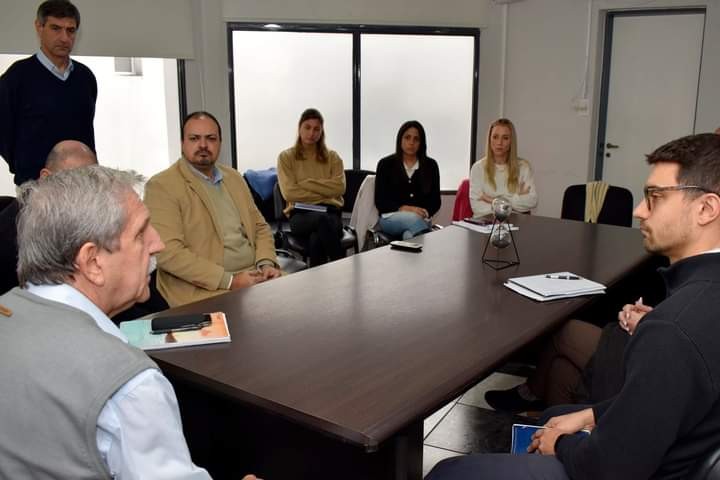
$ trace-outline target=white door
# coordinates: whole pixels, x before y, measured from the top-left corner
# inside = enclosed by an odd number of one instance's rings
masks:
[[[642,197],[642,188],[649,172],[644,156],[668,141],[693,133],[705,16],[703,12],[683,14],[658,14],[623,16],[615,15],[613,25],[605,137],[598,140],[605,148],[598,153],[602,156],[602,179],[610,184],[627,188],[632,192],[635,205]]]

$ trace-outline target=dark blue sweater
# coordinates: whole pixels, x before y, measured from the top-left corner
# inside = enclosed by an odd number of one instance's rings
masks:
[[[667,285],[668,297],[642,319],[625,350],[625,380],[619,395],[593,407],[596,425],[591,435],[581,438],[567,435],[561,436],[556,445],[557,456],[564,465],[569,478],[579,480],[685,479],[691,467],[711,449],[716,449],[720,439],[720,253],[693,255],[660,271]]]
[[[73,59],[74,69],[64,82],[54,75],[34,56],[15,62],[0,78],[0,154],[8,162],[11,172],[15,174],[15,184],[19,185],[27,180],[37,178],[45,163],[48,154],[55,144],[63,140],[79,140],[95,150],[93,124],[97,94],[97,85],[95,77],[89,68]]]

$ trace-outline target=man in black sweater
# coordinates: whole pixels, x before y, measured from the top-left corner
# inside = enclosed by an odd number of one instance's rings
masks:
[[[619,394],[604,402],[589,406],[557,407],[546,413],[546,428],[536,433],[530,450],[543,455],[482,455],[453,458],[440,463],[428,476],[428,480],[501,479],[673,479],[685,478],[696,463],[720,444],[720,193],[720,135],[702,134],[682,138],[664,145],[648,156],[651,171],[644,190],[645,196],[633,213],[640,221],[644,244],[648,251],[668,256],[671,266],[660,270],[666,284],[668,297],[649,313],[637,327],[625,351],[625,380]],[[589,436],[571,435],[585,428],[593,430]]]
[[[78,9],[67,0],[47,0],[39,6],[35,26],[40,43],[40,49],[35,55],[16,62],[0,77],[0,154],[8,164],[16,185],[37,178],[52,147],[61,140],[78,140],[95,150],[93,124],[97,94],[97,85],[95,77],[88,67],[70,58],[80,20]]]

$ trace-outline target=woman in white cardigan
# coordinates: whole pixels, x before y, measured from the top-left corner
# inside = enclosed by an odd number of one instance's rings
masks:
[[[486,156],[473,165],[470,172],[470,202],[474,218],[492,213],[492,201],[499,196],[505,196],[511,203],[514,212],[527,213],[537,206],[538,200],[531,167],[528,161],[517,157],[517,142],[515,128],[510,120],[502,118],[493,122],[489,127],[486,144]]]

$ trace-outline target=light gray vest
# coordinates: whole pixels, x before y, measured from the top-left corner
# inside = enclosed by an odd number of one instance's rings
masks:
[[[109,479],[110,475],[97,449],[96,436],[97,418],[107,400],[130,379],[143,370],[157,367],[143,352],[102,331],[88,314],[74,308],[33,295],[17,288],[0,297],[0,304],[13,311],[10,317],[0,315],[0,479]]]

